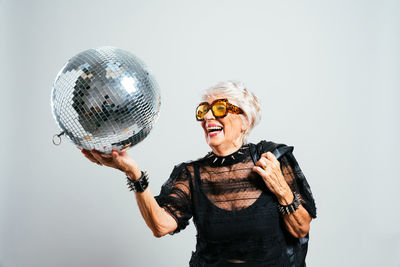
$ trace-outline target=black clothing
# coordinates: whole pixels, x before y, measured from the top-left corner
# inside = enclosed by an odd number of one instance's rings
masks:
[[[192,255],[189,266],[258,266],[289,266],[289,260],[284,250],[287,231],[277,208],[277,198],[269,190],[260,176],[252,170],[254,164],[251,158],[248,145],[244,145],[233,154],[221,158],[211,152],[199,160],[183,163],[175,167],[170,177],[162,187],[160,194],[156,199],[160,206],[164,208],[176,219],[178,226],[174,233],[178,233],[188,225],[188,221],[192,216],[197,230],[197,239],[196,250]],[[301,195],[301,203],[311,216],[316,219],[316,206],[310,188],[292,153],[288,152],[279,159],[282,172],[291,189]]]

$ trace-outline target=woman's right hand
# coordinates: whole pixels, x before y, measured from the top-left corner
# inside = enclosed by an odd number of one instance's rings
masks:
[[[111,154],[107,154],[94,150],[88,151],[90,150],[80,149],[83,154],[87,158],[91,161],[99,165],[103,165],[117,169],[125,173],[133,180],[140,178],[141,172],[138,167],[136,162],[130,157],[126,151],[121,151],[119,152],[113,149]]]

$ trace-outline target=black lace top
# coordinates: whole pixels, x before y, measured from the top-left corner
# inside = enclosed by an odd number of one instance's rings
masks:
[[[196,250],[192,255],[189,266],[289,266],[288,259],[284,252],[285,240],[284,236],[286,229],[277,208],[277,199],[268,189],[260,176],[251,170],[254,164],[251,158],[248,145],[244,145],[233,154],[221,158],[210,152],[204,157],[196,161],[181,163],[175,167],[170,177],[162,187],[160,195],[156,197],[157,202],[176,219],[178,226],[173,234],[177,233],[186,227],[192,217],[197,230],[197,239]],[[300,194],[302,204],[312,217],[316,219],[316,208],[310,188],[293,154],[289,152],[279,159],[283,174],[291,189]]]

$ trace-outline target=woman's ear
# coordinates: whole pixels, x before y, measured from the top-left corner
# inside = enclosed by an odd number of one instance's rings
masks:
[[[243,116],[242,119],[242,130],[241,128],[242,133],[246,132],[250,125],[249,121],[247,116]]]

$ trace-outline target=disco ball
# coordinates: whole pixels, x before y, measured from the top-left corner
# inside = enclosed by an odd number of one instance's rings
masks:
[[[158,117],[160,106],[160,90],[153,76],[141,60],[129,52],[113,47],[102,47],[94,49],[90,49],[82,52],[70,59],[58,74],[53,85],[51,103],[53,115],[62,133],[58,137],[64,134],[77,146],[89,150],[94,149],[106,153],[111,153],[112,149],[123,150],[133,146],[143,140],[149,133]]]

